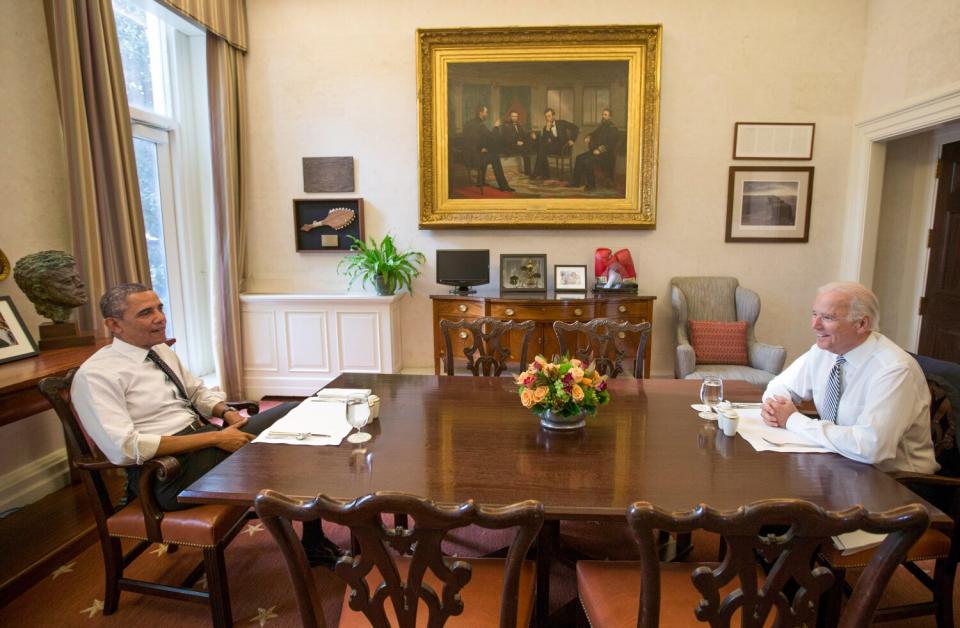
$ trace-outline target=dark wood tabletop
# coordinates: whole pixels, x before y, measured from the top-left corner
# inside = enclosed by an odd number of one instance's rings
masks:
[[[530,498],[543,501],[548,519],[620,519],[632,501],[646,500],[670,509],[689,509],[702,502],[724,510],[763,498],[790,497],[806,499],[832,510],[859,504],[876,511],[922,500],[880,470],[833,454],[757,452],[741,437],[726,438],[712,422],[701,420],[689,405],[698,401],[699,381],[657,379],[609,381],[612,401],[576,433],[554,433],[540,428],[537,417],[521,405],[512,379],[405,375],[342,374],[328,387],[371,388],[381,399],[380,419],[367,428],[374,436],[363,452],[345,441],[338,448],[256,443],[243,447],[181,494],[181,502],[250,504],[261,489],[270,488],[303,499],[322,493],[339,498],[351,498],[378,490],[401,491],[425,496],[446,504],[473,498],[486,505],[503,505]],[[760,391],[746,382],[725,382],[725,397],[734,401],[759,401]],[[944,514],[929,505],[934,521],[945,526],[951,522]]]

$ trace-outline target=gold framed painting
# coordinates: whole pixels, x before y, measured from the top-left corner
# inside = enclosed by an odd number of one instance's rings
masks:
[[[435,29],[418,29],[418,56],[420,228],[656,228],[661,33],[661,25],[614,25],[608,26]]]

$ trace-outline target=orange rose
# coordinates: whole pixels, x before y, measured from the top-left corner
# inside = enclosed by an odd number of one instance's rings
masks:
[[[524,389],[521,393],[520,397],[522,405],[527,408],[533,407],[534,403],[534,392],[529,389]]]
[[[579,382],[583,378],[584,374],[584,369],[575,366],[568,371],[573,377],[573,382]]]
[[[534,403],[539,403],[545,399],[549,391],[549,387],[545,386],[540,386],[533,390],[533,399]]]
[[[582,361],[578,359],[574,358],[570,360],[570,364],[575,367],[582,367]]]
[[[585,376],[579,382],[582,386],[591,387],[593,382],[592,381],[589,377]]]
[[[584,392],[582,388],[577,384],[572,385],[571,393],[572,399],[576,402],[582,401],[584,397]]]

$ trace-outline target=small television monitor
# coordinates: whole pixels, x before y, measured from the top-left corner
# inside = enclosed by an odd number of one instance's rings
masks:
[[[476,292],[469,287],[490,283],[490,274],[489,250],[436,250],[436,283],[455,287],[450,292],[456,294],[470,294]]]

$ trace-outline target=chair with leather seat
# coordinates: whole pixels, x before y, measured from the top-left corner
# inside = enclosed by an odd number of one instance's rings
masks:
[[[645,352],[651,329],[651,323],[632,323],[601,318],[584,322],[580,321],[571,322],[555,321],[553,327],[558,340],[561,355],[568,355],[579,359],[585,363],[595,362],[597,371],[614,379],[624,371],[623,362],[626,355],[635,355],[633,377],[638,379],[643,378]],[[570,336],[574,336],[574,344],[569,343]]]
[[[792,499],[755,501],[734,511],[721,512],[702,504],[690,512],[670,512],[646,502],[637,502],[628,509],[627,518],[641,549],[640,562],[581,561],[577,566],[578,593],[592,628],[616,626],[689,626],[708,621],[713,627],[738,625],[748,628],[767,626],[814,626],[822,609],[826,625],[846,627],[868,626],[887,582],[912,545],[929,525],[929,514],[920,503],[874,514],[859,506],[831,513],[807,501]],[[839,618],[835,613],[834,574],[827,568],[814,562],[818,549],[835,535],[861,530],[887,535],[857,582],[854,595]],[[681,533],[702,529],[722,536],[728,547],[720,564],[661,563],[658,556],[658,529]],[[758,555],[769,565],[768,571],[760,570]],[[783,533],[768,533],[769,526],[781,526]]]
[[[565,173],[573,173],[573,147],[565,142],[557,152],[551,152],[547,153],[548,164],[553,159],[552,167],[558,171],[558,180],[565,180]]]
[[[785,347],[757,342],[754,329],[760,312],[760,299],[756,292],[740,286],[735,277],[673,277],[671,281],[671,300],[674,318],[676,351],[675,376],[679,379],[702,379],[707,375],[718,375],[725,379],[739,379],[749,381],[759,386],[765,386],[773,377],[781,372],[786,358]],[[746,321],[747,364],[709,364],[698,358],[691,343],[690,320],[728,323]]]
[[[108,471],[125,468],[108,461],[85,434],[70,402],[70,388],[77,369],[73,369],[63,377],[48,377],[39,383],[40,391],[51,404],[63,426],[71,464],[80,472],[95,517],[105,568],[104,616],[116,612],[121,590],[209,604],[214,627],[232,627],[232,617],[223,550],[241,529],[252,514],[247,507],[204,505],[176,512],[163,512],[155,500],[154,489],[156,482],[175,477],[180,470],[179,462],[173,456],[158,456],[143,464],[139,479],[139,496],[120,506],[113,505],[104,476]],[[168,551],[175,551],[177,546],[192,546],[202,550],[203,561],[177,586],[125,577],[123,571],[153,543],[168,544]],[[259,410],[254,402],[231,402],[232,406],[248,410],[253,415]],[[207,577],[207,592],[192,588],[205,572]],[[124,554],[121,543],[124,538],[140,541]]]
[[[536,325],[534,321],[515,322],[511,320],[504,321],[490,317],[482,317],[472,320],[441,320],[440,324],[444,345],[444,374],[455,375],[454,334],[462,341],[462,355],[466,357],[466,366],[473,376],[500,376],[508,368],[508,361],[512,352],[511,345],[517,342],[517,337],[511,334],[519,334],[519,349],[518,360],[521,369],[527,366],[529,342]]]
[[[950,515],[955,522],[960,520],[960,436],[957,432],[957,414],[960,409],[960,364],[922,356],[914,356],[924,372],[931,395],[930,415],[932,436],[936,458],[941,467],[937,474],[926,474],[899,472],[892,474],[896,479]],[[960,563],[960,529],[956,524],[950,536],[938,530],[929,529],[910,551],[905,560],[903,567],[931,592],[932,600],[879,608],[874,621],[890,621],[932,614],[936,617],[937,628],[951,628],[954,624],[954,587],[957,568]],[[867,551],[845,556],[831,546],[827,546],[820,558],[840,575],[844,570],[861,568],[870,558],[871,552]],[[935,563],[933,578],[916,562],[934,559]],[[852,594],[852,589],[843,577],[839,583],[846,595]]]
[[[321,601],[303,550],[294,531],[292,521],[310,521],[320,518],[349,528],[355,540],[353,554],[341,558],[333,570],[348,586],[342,605],[339,627],[360,626],[411,628],[418,626],[442,627],[448,620],[459,625],[514,627],[529,625],[534,602],[535,568],[532,562],[524,559],[543,522],[543,505],[532,500],[500,508],[487,508],[470,501],[451,507],[441,507],[427,499],[400,493],[374,493],[351,501],[331,499],[323,495],[304,503],[271,490],[262,490],[254,501],[258,515],[281,549],[296,595],[302,625],[309,628],[326,626]],[[481,558],[457,559],[443,555],[441,546],[448,532],[471,525],[500,530],[512,529],[514,533],[506,559]],[[402,513],[415,523],[411,526],[384,526],[382,514]]]

